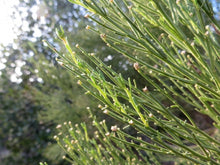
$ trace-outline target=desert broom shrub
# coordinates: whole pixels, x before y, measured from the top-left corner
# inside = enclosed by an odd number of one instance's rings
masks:
[[[93,124],[96,128],[98,130],[94,132],[94,137],[90,139],[85,123],[81,123],[80,125],[76,124],[73,127],[71,122],[66,122],[62,125],[58,125],[57,129],[62,131],[66,129],[67,134],[61,134],[58,136],[55,135],[54,138],[63,149],[69,155],[62,157],[72,163],[83,164],[118,164],[126,162],[122,164],[136,164],[145,162],[159,164],[152,152],[146,152],[139,150],[135,150],[136,146],[141,149],[147,144],[142,143],[141,137],[138,137],[138,139],[131,137],[130,141],[132,145],[126,145],[126,140],[129,135],[119,130],[121,129],[116,125],[112,126],[110,131],[108,128],[105,120],[98,122],[94,116],[92,116],[93,120]],[[125,143],[115,143],[113,138],[121,138],[119,139],[125,142]],[[150,157],[149,161],[147,156],[151,156]],[[141,143],[139,145],[135,143]]]
[[[54,137],[67,153],[66,159],[77,164],[119,164],[132,164],[130,159],[135,158],[134,164],[140,164],[153,163],[158,163],[157,158],[164,154],[171,159],[175,158],[175,162],[183,162],[191,164],[220,164],[220,143],[219,139],[220,115],[220,85],[219,36],[220,26],[214,15],[211,4],[205,0],[134,0],[130,1],[124,0],[70,0],[70,2],[81,5],[90,12],[85,16],[104,28],[106,32],[90,26],[86,28],[101,36],[106,44],[128,58],[136,71],[150,87],[146,86],[138,86],[135,79],[125,79],[123,74],[117,73],[102,61],[92,52],[87,52],[78,44],[74,47],[70,45],[61,26],[56,32],[60,40],[65,46],[68,52],[59,52],[47,42],[48,46],[59,55],[58,62],[78,79],[78,84],[86,90],[86,94],[90,94],[104,104],[99,106],[104,113],[133,128],[137,131],[138,137],[127,134],[125,128],[119,128],[113,125],[111,131],[105,126],[94,121],[100,135],[98,139],[89,138],[86,134],[86,127],[83,123],[75,128],[68,125],[69,135]],[[193,112],[204,115],[213,121],[210,129],[202,129],[200,125],[193,117]],[[177,110],[181,113],[183,117],[176,115]],[[156,27],[161,34],[153,32]],[[136,55],[131,54],[131,49]],[[102,139],[107,139],[106,144]],[[111,157],[114,162],[110,162]]]

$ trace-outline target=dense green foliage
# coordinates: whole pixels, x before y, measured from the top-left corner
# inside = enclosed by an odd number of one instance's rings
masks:
[[[28,91],[30,89],[30,85],[23,83],[18,86],[12,83],[6,78],[1,81],[0,104],[1,104],[0,109],[0,120],[1,128],[0,135],[1,139],[0,144],[2,150],[3,147],[11,152],[9,156],[5,159],[1,160],[1,164],[13,165],[14,164],[27,164],[31,163],[36,165],[42,157],[42,151],[45,146],[49,140],[50,129],[48,128],[48,124],[38,122],[36,117],[39,108],[34,103],[33,98]],[[4,150],[0,151],[5,152]]]
[[[53,79],[51,77],[56,76],[57,72],[53,75],[46,75],[40,72],[44,63],[49,66],[53,66],[49,72],[56,70],[55,58],[51,51],[45,50],[42,40],[51,36],[58,20],[59,20],[59,24],[66,25],[66,29],[77,31],[76,18],[81,21],[85,20],[83,16],[79,14],[79,6],[71,5],[67,2],[53,1],[49,0],[36,2],[37,1],[26,1],[20,0],[19,6],[15,11],[15,19],[22,19],[22,22],[19,33],[14,43],[7,46],[1,47],[1,58],[5,59],[5,68],[1,72],[0,83],[1,81],[0,90],[1,103],[0,108],[1,117],[0,124],[0,161],[2,165],[19,164],[39,164],[39,161],[53,162],[53,164],[58,164],[61,158],[58,146],[51,140],[51,136],[55,133],[53,129],[56,125],[56,122],[60,122],[66,120],[73,120],[78,121],[79,117],[84,116],[81,112],[78,117],[73,115],[67,115],[62,119],[63,116],[55,116],[56,112],[53,111],[49,104],[55,107],[54,102],[50,102],[46,99],[42,101],[42,98],[46,98],[49,94],[51,100],[54,100],[64,93],[61,92],[62,87],[59,86],[59,82],[63,80],[62,76],[68,77],[69,73],[65,72],[58,75],[56,81],[48,81]],[[44,113],[44,118],[42,118],[42,112],[47,110],[50,109],[54,114],[47,118]],[[61,107],[66,104],[61,103],[55,106],[61,108]],[[69,111],[71,107],[65,110],[63,106],[62,112]],[[70,17],[65,17],[67,12]],[[80,92],[74,91],[77,95]],[[85,26],[82,21],[81,26]],[[40,37],[36,32],[40,33]],[[50,91],[45,90],[50,89]]]
[[[58,62],[78,79],[78,84],[84,88],[86,92],[103,103],[98,107],[105,113],[127,126],[123,128],[116,126],[109,128],[105,126],[105,122],[97,123],[95,117],[93,123],[98,130],[94,138],[88,138],[86,126],[81,123],[81,128],[77,125],[73,128],[69,122],[57,127],[67,127],[68,135],[58,135],[54,137],[69,156],[64,159],[77,164],[116,164],[120,162],[124,164],[141,164],[152,163],[151,157],[155,164],[160,164],[165,154],[168,161],[174,159],[177,163],[202,164],[220,164],[219,149],[220,144],[219,133],[220,123],[219,100],[219,50],[219,36],[220,26],[214,15],[211,4],[203,0],[193,1],[187,0],[181,1],[159,0],[151,0],[147,1],[135,0],[131,2],[126,0],[101,0],[97,1],[91,0],[71,0],[69,1],[82,6],[93,14],[85,16],[104,28],[88,26],[87,29],[99,34],[109,47],[124,55],[132,62],[137,74],[141,76],[146,85],[151,83],[151,88],[137,84],[135,79],[128,78],[122,73],[115,71],[96,56],[96,53],[86,52],[79,43],[74,47],[69,42],[62,28],[55,30],[58,36],[68,51],[59,51],[47,42],[48,46],[59,56]],[[131,136],[127,131],[127,127],[131,127],[137,132]],[[207,119],[209,125],[203,126],[198,118]],[[160,28],[161,35],[154,32],[154,28]],[[139,159],[131,159],[135,154]],[[135,56],[130,52],[135,52]]]
[[[14,44],[2,47],[0,57],[7,60],[5,69],[1,70],[0,85],[0,164],[6,165],[23,164],[37,164],[41,161],[46,161],[50,164],[70,164],[60,160],[65,153],[69,154],[64,157],[70,161],[75,160],[79,164],[138,164],[157,164],[172,160],[186,164],[188,158],[196,162],[196,157],[189,148],[201,155],[198,164],[205,163],[214,158],[219,152],[219,119],[218,86],[219,68],[218,59],[219,27],[217,22],[210,11],[212,7],[204,1],[196,1],[199,5],[186,1],[179,1],[181,6],[176,5],[174,1],[158,0],[146,2],[140,0],[124,3],[128,1],[108,1],[100,0],[97,5],[95,0],[85,1],[75,1],[91,11],[90,20],[84,17],[86,10],[76,5],[71,5],[68,1],[50,0],[29,1],[21,0],[17,12],[22,16],[23,22],[20,27],[20,33]],[[61,52],[67,57],[62,62],[69,71],[75,68],[74,72],[70,72],[57,65],[55,60],[56,54],[44,47],[42,39],[48,40]],[[69,46],[60,42],[54,35],[55,27],[62,25],[68,37]],[[70,47],[76,52],[77,64],[69,55]],[[60,135],[54,137],[63,149],[62,151],[52,138],[56,134]],[[87,105],[95,116],[91,115],[86,109]],[[11,80],[16,72],[17,82]],[[87,89],[82,91],[77,82]],[[78,126],[74,124],[82,121],[86,122]],[[89,116],[95,121],[90,125]],[[53,129],[60,123],[64,124],[58,126],[58,131]],[[218,1],[214,9],[218,11]],[[94,95],[98,101],[88,95]],[[35,32],[40,30],[40,35]],[[73,47],[78,43],[78,48]],[[194,50],[189,46],[195,46]],[[148,128],[145,124],[150,124]]]
[[[1,116],[0,124],[1,128],[0,133],[0,160],[4,165],[15,164],[38,164],[39,161],[46,161],[53,164],[65,164],[61,160],[63,153],[52,138],[56,132],[54,129],[56,125],[65,121],[71,121],[76,124],[82,120],[86,122],[88,119],[88,112],[84,109],[88,105],[92,107],[96,105],[91,97],[84,95],[84,92],[76,85],[77,79],[73,79],[71,74],[62,68],[58,66],[55,60],[56,54],[46,48],[42,43],[42,39],[46,39],[55,44],[61,50],[65,49],[62,45],[58,43],[56,38],[52,38],[55,29],[60,23],[71,36],[69,37],[70,41],[73,45],[78,41],[87,47],[87,51],[92,52],[99,50],[96,54],[107,63],[115,63],[111,66],[120,72],[124,72],[124,68],[118,67],[121,65],[128,66],[127,60],[121,55],[115,51],[107,47],[97,34],[90,33],[85,29],[86,25],[93,23],[84,18],[83,9],[75,5],[71,5],[66,0],[65,2],[50,0],[35,2],[37,1],[26,1],[20,0],[20,4],[16,11],[14,18],[18,14],[22,17],[23,21],[20,27],[20,33],[14,43],[7,46],[1,47],[1,58],[7,59],[5,63],[5,67],[1,72],[0,83],[0,93],[1,101],[0,110]],[[40,31],[41,35],[37,35],[35,31]],[[129,74],[134,75],[133,68]],[[8,153],[2,159],[3,153]]]

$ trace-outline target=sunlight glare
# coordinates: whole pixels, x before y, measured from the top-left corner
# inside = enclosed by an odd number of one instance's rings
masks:
[[[13,5],[19,4],[17,3],[20,1],[16,0],[0,0],[0,44],[7,45],[10,43],[13,43],[13,39],[17,38],[16,37],[16,35],[13,29],[15,23],[13,21],[11,17],[13,10]]]

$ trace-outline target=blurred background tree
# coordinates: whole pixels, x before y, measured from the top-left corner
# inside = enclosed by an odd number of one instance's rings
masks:
[[[56,58],[55,54],[44,46],[42,40],[47,40],[51,43],[58,43],[54,34],[55,28],[62,24],[73,46],[77,43],[83,46],[88,52],[94,53],[110,66],[116,71],[122,73],[127,77],[138,79],[139,86],[144,86],[141,80],[133,69],[130,62],[126,60],[123,56],[108,48],[98,35],[89,32],[84,29],[88,25],[93,23],[84,18],[85,10],[66,1],[52,0],[19,0],[19,4],[14,7],[14,11],[11,16],[15,21],[15,29],[17,36],[13,43],[0,46],[0,54],[1,62],[4,67],[1,68],[0,85],[0,161],[3,165],[26,164],[37,164],[41,161],[46,161],[50,164],[65,164],[61,159],[62,153],[57,145],[53,141],[51,137],[54,135],[56,125],[68,121],[72,121],[72,123],[78,123],[81,121],[87,121],[89,117],[85,108],[88,106],[95,110],[97,106],[97,102],[86,96],[76,84],[77,81],[72,78],[70,73],[58,66],[54,59]],[[217,0],[213,2],[217,13],[220,4]],[[61,45],[55,45],[56,48],[63,49]],[[136,52],[131,52],[134,56]],[[154,29],[158,34],[161,33]]]
[[[18,6],[16,6],[12,17],[19,22],[16,26],[17,30],[17,37],[14,42],[6,46],[1,46],[1,60],[4,64],[4,68],[1,71],[0,100],[0,123],[1,127],[0,134],[0,155],[1,163],[6,165],[13,164],[38,164],[39,161],[46,161],[53,164],[65,164],[61,160],[61,151],[51,138],[54,134],[54,129],[57,124],[67,121],[72,121],[72,123],[78,123],[81,121],[87,121],[89,116],[85,110],[86,106],[97,107],[97,103],[83,93],[76,84],[77,80],[73,80],[70,73],[58,66],[55,60],[56,56],[48,49],[43,45],[42,40],[45,39],[53,43],[54,33],[56,27],[62,25],[67,32],[71,34],[70,40],[74,46],[77,42],[87,48],[87,51],[94,52],[107,63],[120,72],[127,71],[127,65],[131,65],[123,56],[108,48],[98,35],[90,33],[85,30],[86,25],[91,24],[88,20],[84,18],[85,12],[83,9],[71,4],[67,1],[49,0],[28,1],[24,0],[20,0]],[[128,76],[135,76],[133,69]],[[61,49],[63,46],[55,45]]]

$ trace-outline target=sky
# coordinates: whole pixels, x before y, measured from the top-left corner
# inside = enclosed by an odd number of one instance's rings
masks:
[[[16,10],[12,7],[19,4],[19,0],[0,0],[0,45],[6,46],[9,44],[13,44],[13,40],[16,39],[18,31],[16,31],[16,27],[21,24],[21,20],[18,19],[14,20],[11,17],[13,13]],[[21,82],[21,79],[17,78],[18,76],[22,74],[21,71],[21,66],[24,65],[22,62],[17,61],[16,67],[15,70],[15,74],[12,74],[11,76],[11,80],[15,82]],[[5,68],[5,64],[4,64],[7,60],[0,52],[0,76],[1,74],[1,69],[3,69]]]
[[[13,12],[13,5],[14,5],[18,4],[19,0],[0,0],[0,44],[2,44],[6,45],[13,42],[13,39],[16,38],[16,35],[14,31],[13,32],[13,28],[15,24],[15,23],[10,16]]]
[[[7,46],[7,45],[12,44],[14,49],[18,46],[14,43],[14,41],[20,33],[19,28],[17,27],[22,27],[23,32],[24,31],[28,31],[29,30],[28,26],[28,22],[23,20],[22,22],[22,19],[15,7],[19,5],[19,0],[0,0],[0,45]],[[21,61],[17,60],[15,65],[16,65],[14,74],[13,75],[12,73],[10,78],[12,82],[18,82],[18,83],[22,81],[20,77],[22,75],[21,68],[25,63]],[[7,66],[3,63],[6,63],[7,59],[6,60],[7,57],[0,52],[0,76],[1,74],[1,70],[5,68]],[[36,6],[32,8],[34,15],[33,13],[32,18],[37,17],[38,6]],[[41,34],[38,28],[36,28],[34,33],[34,37],[39,37]],[[25,13],[26,9],[23,9],[23,17],[26,17],[27,12],[26,11]],[[12,14],[16,18],[14,19],[12,18]],[[39,3],[38,0],[35,1]],[[20,10],[22,10],[21,7]]]

